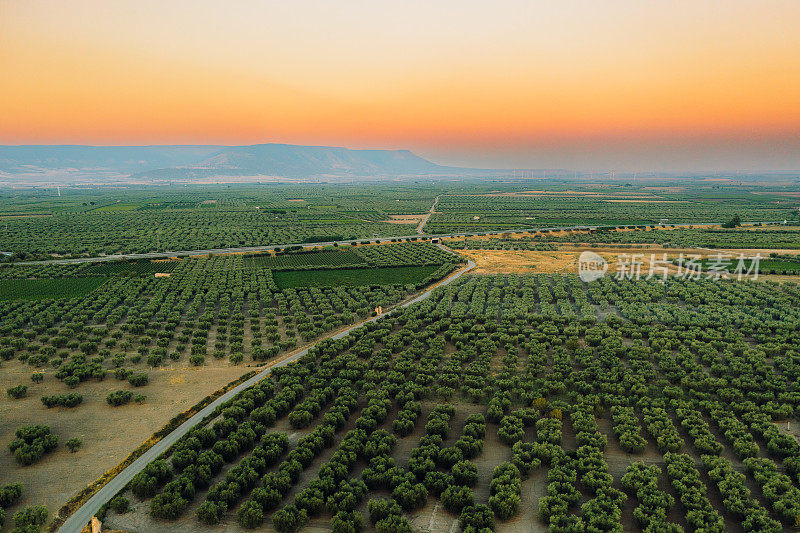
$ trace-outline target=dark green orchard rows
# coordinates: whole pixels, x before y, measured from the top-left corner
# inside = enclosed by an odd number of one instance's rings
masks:
[[[797,285],[674,279],[665,282],[604,279],[586,285],[573,276],[524,275],[463,278],[416,305],[359,328],[343,339],[322,341],[299,361],[272,373],[271,377],[224,405],[136,478],[116,502],[144,501],[140,509],[154,520],[194,520],[256,528],[268,523],[279,531],[296,531],[308,523],[327,524],[335,531],[402,532],[425,526],[436,502],[466,532],[488,531],[530,514],[553,532],[645,530],[649,532],[724,531],[737,524],[746,531],[793,531],[800,516],[800,443],[782,428],[797,421],[800,396],[800,295]],[[529,494],[544,483],[544,493],[528,508]],[[123,526],[127,519],[118,513],[107,515],[110,524]]]
[[[588,225],[626,225],[655,224],[666,218],[669,223],[726,222],[737,214],[746,222],[798,220],[798,210],[767,195],[755,194],[739,189],[711,193],[690,187],[684,192],[660,193],[653,198],[648,191],[624,187],[613,189],[597,189],[598,196],[578,194],[533,196],[460,195],[456,192],[441,197],[425,228],[426,233],[454,233],[511,229],[518,228]],[[654,201],[614,202],[608,200],[623,197],[632,193],[645,194]]]
[[[419,266],[405,266],[374,268],[358,268],[314,270],[275,271],[272,275],[277,286],[282,289],[305,287],[353,287],[375,285],[386,285],[397,284],[413,288],[420,288],[432,282],[441,278],[453,269],[453,263],[448,263],[443,265]]]
[[[357,187],[342,185],[199,187],[126,189],[102,188],[91,191],[62,188],[60,197],[55,189],[0,192],[0,215],[10,215],[0,223],[0,251],[8,251],[23,259],[54,253],[65,255],[88,255],[223,248],[287,243],[320,242],[372,237],[376,233],[382,236],[410,235],[414,233],[414,225],[385,223],[391,214],[425,213],[432,204],[437,192],[425,187],[395,186],[372,186],[361,184]]]
[[[248,256],[245,263],[249,266],[267,268],[274,270],[286,269],[332,267],[344,267],[356,265],[366,266],[362,257],[347,250],[324,250],[322,251],[289,253],[276,255],[268,254],[263,254]]]
[[[181,265],[181,260],[175,259],[158,260],[113,261],[97,263],[57,264],[29,264],[21,263],[0,265],[0,299],[33,298],[53,298],[79,296],[90,292],[109,277],[128,276],[151,276],[156,273],[170,273]],[[459,257],[428,242],[394,242],[383,245],[361,245],[320,248],[304,251],[286,249],[275,253],[246,254],[239,268],[250,269],[269,269],[274,271],[293,270],[314,270],[372,268],[380,268],[404,266],[438,266],[461,261]],[[69,280],[65,278],[81,278],[76,280]]]
[[[680,228],[661,230],[610,231],[574,232],[564,234],[540,233],[533,236],[533,242],[584,243],[641,244],[657,244],[676,248],[687,247],[730,248],[755,248],[800,249],[800,230],[796,229],[762,226],[743,229],[700,228]]]
[[[14,190],[0,191],[0,251],[13,253],[15,259],[45,258],[51,254],[70,255],[90,255],[220,248],[333,241],[414,234],[415,225],[385,223],[392,214],[426,214],[438,195],[442,195],[425,228],[425,233],[450,233],[552,226],[657,224],[663,218],[671,223],[726,222],[738,214],[744,222],[797,221],[799,212],[784,195],[797,190],[735,184],[714,187],[679,180],[677,189],[656,192],[620,181],[600,187],[544,181],[482,184],[466,180],[460,183],[443,182],[427,184],[337,184],[202,186],[131,188],[61,189],[61,197],[55,189]],[[538,196],[493,196],[498,192],[521,192],[533,188],[567,193]],[[657,201],[650,203],[609,202],[611,198],[636,198],[642,195]],[[725,244],[728,235],[703,234],[687,236]],[[738,247],[760,237],[733,234]],[[789,242],[793,235],[774,234],[775,244]],[[567,192],[578,186],[579,195]]]
[[[140,213],[136,212],[96,213],[15,219],[7,231],[0,230],[0,236],[7,250],[35,256],[52,253],[63,255],[90,255],[160,251],[227,248],[272,244],[332,241],[371,237],[375,232],[383,236],[407,235],[413,232],[412,226],[377,222],[368,222],[335,214],[323,218],[314,213],[274,214],[253,209],[245,211],[197,211],[190,214],[172,211]]]
[[[345,269],[355,269],[361,267],[377,268],[403,266],[429,266],[450,263],[458,260],[454,255],[426,242],[398,242],[384,245],[352,245],[339,248],[329,247],[321,250],[303,251],[283,251],[276,254],[259,254],[246,256],[245,266],[268,268],[274,271],[290,270]]]
[[[773,253],[759,259],[757,266],[753,264],[755,260],[742,258],[742,265],[741,269],[744,271],[757,271],[761,274],[782,274],[787,275],[800,274],[800,255],[781,255],[777,253]],[[722,252],[718,252],[713,254],[709,254],[705,257],[697,261],[705,272],[716,268],[733,272],[739,262],[739,257],[735,255]],[[676,259],[674,263],[681,264],[680,259]]]
[[[118,275],[137,275],[171,272],[179,263],[173,260],[161,260],[153,261],[145,259],[133,261],[107,262],[97,263],[85,268],[85,272],[95,275],[111,276]]]
[[[0,302],[0,366],[24,364],[31,368],[31,382],[16,384],[5,391],[9,402],[39,393],[43,409],[73,409],[85,404],[80,388],[85,381],[113,380],[106,402],[110,408],[147,401],[140,392],[150,381],[146,368],[170,365],[204,365],[210,357],[229,360],[232,364],[262,362],[331,330],[372,315],[376,306],[389,306],[432,279],[415,278],[409,286],[396,276],[381,285],[278,288],[270,270],[251,264],[245,256],[233,255],[165,262],[64,266],[15,266],[1,271],[34,278],[30,279],[5,278],[1,283],[61,283],[74,291],[60,294],[49,291],[20,290]],[[58,437],[45,425],[20,427],[1,438],[18,463],[29,467],[57,448]],[[388,267],[425,269],[440,277],[452,270],[454,257],[428,243],[384,245],[392,262],[431,266]],[[315,400],[325,405],[335,399],[322,387],[317,395],[310,395],[289,418],[297,427],[304,427],[320,412]],[[292,405],[304,395],[297,391],[296,398],[287,396],[289,389],[283,389],[267,407],[249,413],[263,422],[285,415],[282,398]],[[237,439],[235,447],[247,448],[264,434],[260,429],[256,435],[239,427],[233,434]],[[15,522],[21,525],[45,520],[34,507],[15,514]],[[108,275],[87,287],[86,271],[99,267]],[[47,394],[55,379],[76,390],[65,394]],[[65,446],[73,451],[80,447],[80,439],[68,439]],[[170,277],[153,277],[153,272],[170,271]],[[218,500],[209,499],[209,507],[227,499]],[[215,475],[220,467],[215,463],[210,468]],[[386,268],[370,267],[368,271],[382,271]],[[78,297],[76,287],[86,288]],[[308,276],[326,271],[307,271]]]
[[[114,277],[88,295],[78,298],[28,300],[22,299],[0,301],[0,361],[18,360],[31,366],[34,384],[55,377],[74,389],[86,380],[101,380],[113,374],[115,379],[140,387],[147,384],[147,374],[136,368],[181,364],[203,365],[210,357],[230,359],[231,363],[264,361],[328,331],[367,317],[379,306],[387,306],[402,298],[417,287],[397,285],[278,289],[268,269],[244,267],[244,257],[236,255],[182,260],[168,278],[157,278],[148,276]],[[75,395],[47,395],[41,399],[45,407],[81,405],[82,397]],[[27,386],[21,384],[9,392],[9,396],[27,394]],[[120,394],[108,403],[125,403],[125,395]],[[86,278],[57,278],[65,282],[80,281]]]
[[[107,278],[95,277],[73,277],[69,278],[41,279],[0,279],[0,300],[59,298],[72,298],[85,296],[93,291],[105,282]]]
[[[0,266],[0,280],[35,279],[55,279],[81,277],[89,276],[88,272],[89,266],[85,264],[56,265],[50,264],[28,265],[19,263],[14,265],[8,264]]]
[[[368,265],[379,267],[413,265],[422,266],[439,265],[453,261],[452,254],[428,243],[405,242],[394,244],[375,246],[359,246],[353,249],[355,253],[362,257]]]
[[[323,218],[314,213],[275,214],[254,210],[244,211],[197,211],[188,216],[184,213],[171,211],[147,213],[129,212],[71,215],[38,218],[16,219],[5,235],[0,236],[9,251],[21,251],[34,256],[50,253],[93,256],[101,254],[130,253],[245,247],[266,244],[281,244],[345,240],[370,237],[377,233],[383,236],[407,235],[414,231],[410,225],[369,222],[336,214]],[[41,238],[52,234],[58,238]]]

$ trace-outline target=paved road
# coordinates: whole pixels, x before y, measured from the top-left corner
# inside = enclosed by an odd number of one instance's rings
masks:
[[[319,339],[304,349],[272,364],[251,378],[221,396],[163,438],[111,480],[96,493],[81,507],[67,519],[59,529],[59,533],[78,533],[91,519],[101,507],[123,489],[128,482],[148,464],[157,458],[220,405],[229,400],[242,391],[269,376],[273,369],[285,366],[301,358],[315,345],[325,339]],[[475,262],[468,261],[468,265],[437,284],[432,285],[410,300],[398,304],[395,308],[406,307],[427,299],[434,289],[448,285],[475,267]],[[350,326],[327,338],[339,339],[347,335],[350,331],[367,323],[377,321],[392,311],[388,310],[381,314],[359,323]],[[445,252],[449,250],[439,245]]]
[[[207,249],[129,254],[120,254],[97,257],[88,257],[5,263],[13,265],[70,264],[100,262],[136,259],[160,259],[174,257],[183,257],[213,254],[240,253],[268,251],[293,246],[331,246],[335,244],[343,245],[368,241],[385,243],[405,239],[420,239],[420,234],[403,236],[365,238],[339,241],[329,241],[310,243],[301,243],[229,248]],[[579,225],[566,226],[508,229],[510,230],[496,230],[481,232],[469,232],[438,234],[424,234],[423,237],[429,239],[436,239],[467,236],[478,236],[521,233],[541,231],[586,230],[596,229],[601,226]],[[677,227],[684,227],[708,225],[718,225],[718,222],[695,222],[683,224],[668,224]]]

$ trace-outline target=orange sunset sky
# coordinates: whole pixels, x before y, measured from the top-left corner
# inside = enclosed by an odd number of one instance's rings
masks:
[[[251,144],[265,142],[336,145],[357,148],[408,148],[439,163],[476,166],[595,169],[800,169],[800,1],[613,0],[599,1],[309,1],[112,0],[0,1],[0,144]]]

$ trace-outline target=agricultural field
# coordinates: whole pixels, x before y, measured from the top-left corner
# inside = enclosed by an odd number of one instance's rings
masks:
[[[420,266],[440,265],[454,261],[454,255],[427,242],[394,242],[389,244],[371,245],[369,240],[344,247],[331,247],[306,251],[285,250],[275,254],[265,253],[246,256],[245,262],[248,266],[268,268],[272,270],[301,270],[321,268],[386,267],[411,265]]]
[[[184,187],[179,190],[154,188],[126,189],[101,188],[93,192],[61,188],[61,197],[54,189],[0,192],[0,216],[4,217],[0,230],[1,251],[11,251],[16,259],[47,258],[54,254],[61,256],[94,256],[106,254],[231,248],[269,244],[288,244],[368,238],[375,236],[398,236],[414,234],[417,225],[382,222],[394,214],[423,213],[429,209],[437,193],[431,189],[402,186],[374,186],[354,187],[321,186],[202,187]]]
[[[360,265],[365,266],[366,264],[362,257],[348,250],[325,250],[323,251],[299,252],[276,255],[266,254],[247,256],[246,262],[249,266],[266,268],[274,270],[290,270],[307,267],[334,267]]]
[[[21,501],[45,505],[51,518],[65,501],[119,462],[170,419],[241,376],[324,335],[372,316],[376,307],[389,307],[424,285],[449,273],[459,259],[447,253],[448,263],[426,266],[274,272],[240,254],[165,261],[138,261],[67,265],[17,265],[0,268],[0,389],[0,438],[5,450],[0,459],[0,490],[4,482],[21,482],[26,488]],[[58,445],[38,455],[7,448],[22,427],[47,427]],[[312,277],[353,272],[360,275],[346,283],[296,283],[280,288],[274,276],[298,272]],[[410,260],[427,258],[433,245],[421,244],[405,252]],[[70,439],[82,440],[73,454],[65,450]],[[335,253],[364,259],[349,250]],[[106,277],[83,277],[92,272],[103,272]],[[58,483],[44,482],[51,475],[58,475]],[[154,272],[169,271],[169,277],[155,277]],[[30,450],[39,449],[32,439]]]
[[[7,263],[0,265],[0,279],[4,280],[9,279],[50,279],[59,278],[89,276],[87,272],[90,267],[88,264],[77,264],[65,265],[43,264]]]
[[[798,220],[798,207],[780,203],[780,197],[736,187],[715,189],[691,187],[669,192],[655,191],[627,185],[591,188],[587,187],[576,190],[541,190],[442,195],[435,212],[426,224],[425,231],[432,234],[511,230],[521,228],[597,225],[615,226],[627,225],[656,224],[663,220],[673,223],[723,223],[738,214],[746,222]]]
[[[0,533],[800,533],[800,0],[549,2],[249,2],[0,1],[0,126]]]
[[[177,189],[142,188],[81,190],[63,188],[61,197],[52,189],[0,192],[0,242],[13,260],[45,259],[53,257],[236,248],[263,245],[295,244],[414,235],[419,221],[439,198],[434,212],[422,230],[428,234],[499,231],[541,227],[584,225],[647,225],[666,220],[670,223],[724,223],[738,214],[744,222],[766,222],[797,221],[800,214],[789,189],[757,184],[745,185],[723,184],[711,185],[676,182],[681,186],[656,188],[619,182],[608,185],[586,184],[566,185],[562,182],[535,180],[529,182],[485,185],[477,182],[412,186],[389,185],[247,186],[188,186]],[[774,235],[775,242],[796,240],[796,235]],[[725,242],[726,236],[703,235],[707,240]],[[735,246],[750,247],[744,241]]]
[[[106,526],[129,531],[309,530],[444,531],[796,531],[800,512],[800,446],[798,442],[800,290],[796,284],[773,284],[671,278],[666,282],[604,278],[586,285],[575,276],[541,275],[465,276],[422,302],[356,330],[340,340],[323,340],[299,361],[281,369],[221,407],[143,471],[103,511]]]
[[[532,188],[495,184],[460,189],[377,186],[356,192],[326,186],[257,188],[67,192],[62,200],[44,199],[45,190],[4,198],[8,237],[29,223],[30,246],[14,240],[0,272],[0,507],[6,524],[23,508],[32,521],[53,520],[62,506],[145,443],[256,371],[272,367],[270,375],[224,404],[135,477],[100,513],[106,527],[123,531],[377,531],[381,533],[415,531],[800,531],[800,352],[800,300],[797,226],[770,225],[721,228],[719,224],[740,214],[745,221],[776,220],[788,211],[769,194],[698,187],[657,193],[638,187]],[[574,275],[581,250],[603,253],[612,273],[623,256],[655,250],[675,261],[680,254],[702,251],[704,271],[713,266],[712,254],[759,250],[761,274],[780,273],[782,282],[676,278],[582,282]],[[51,254],[82,255],[163,249],[210,248],[279,245],[274,251],[66,264],[26,264],[22,259]],[[563,221],[604,226],[596,231],[523,231],[530,213],[538,226]],[[502,230],[493,236],[444,238],[444,247],[429,242],[432,233],[462,228]],[[708,217],[715,223],[680,229],[657,223],[658,209],[672,209],[670,222]],[[425,213],[440,198],[422,236],[414,225],[380,222]],[[478,263],[470,273],[428,293],[422,292],[467,261]],[[421,294],[428,297],[348,331],[342,331]],[[354,245],[303,247],[300,243],[356,237]],[[376,244],[376,233],[397,242]],[[95,238],[102,248],[82,247]]]
[[[180,262],[176,260],[150,261],[152,260],[138,260],[136,261],[119,261],[99,263],[86,267],[85,272],[93,274],[112,276],[115,275],[129,275],[152,274],[159,272],[164,273],[171,272]]]
[[[0,300],[14,300],[23,299],[28,300],[51,299],[59,299],[81,297],[90,293],[106,282],[108,278],[96,277],[71,277],[69,278],[45,279],[8,279],[0,280]]]
[[[756,271],[760,274],[771,274],[794,275],[800,274],[800,255],[780,257],[774,254],[777,257],[768,257],[757,260],[751,259],[742,259],[739,266],[739,260],[734,256],[719,253],[693,260],[692,259],[675,260],[676,264],[680,264],[687,268],[691,268],[693,263],[699,265],[701,270],[705,272],[712,271],[723,271],[732,272],[738,267],[745,271]]]
[[[751,248],[733,248],[729,241],[725,246],[709,246],[707,241],[695,239],[675,239],[684,245],[674,244],[665,239],[657,244],[650,238],[653,234],[670,235],[685,233],[683,229],[660,228],[656,229],[630,229],[607,231],[577,231],[506,233],[499,237],[489,236],[444,239],[445,245],[477,262],[477,273],[516,272],[577,272],[579,253],[588,249],[600,254],[608,261],[612,271],[619,258],[638,256],[647,259],[652,254],[657,258],[664,256],[675,265],[682,265],[705,273],[711,270],[728,275],[739,269],[743,272],[770,275],[795,275],[800,273],[800,247],[800,242],[746,242],[746,244],[760,244]],[[760,256],[757,269],[753,268],[753,257]],[[763,234],[782,233],[781,230],[764,230]],[[787,247],[773,251],[771,244]],[[673,274],[684,270],[670,269]],[[758,230],[747,230],[751,235]]]
[[[94,263],[54,264],[40,264],[10,263],[0,266],[0,279],[39,279],[43,280],[82,277],[91,277],[144,276],[151,276],[156,273],[170,273],[180,264],[180,260],[148,260],[111,261]]]
[[[378,267],[412,265],[424,266],[439,265],[453,261],[453,254],[443,250],[429,243],[409,242],[388,244],[377,246],[360,246],[354,249],[355,253],[362,257],[369,265]]]
[[[780,226],[769,226],[755,227],[750,226],[735,229],[711,228],[680,228],[597,231],[588,232],[582,231],[551,233],[538,233],[533,236],[534,242],[538,241],[564,243],[603,244],[654,244],[674,248],[703,247],[711,248],[766,249],[800,249],[800,227],[784,228]]]
[[[439,273],[441,277],[452,269],[452,265],[448,264],[444,266],[409,266],[374,268],[361,268],[321,270],[278,271],[273,273],[273,277],[277,286],[282,289],[301,287],[373,286],[378,285],[394,284],[418,286],[424,285],[425,280]]]
[[[259,245],[263,243],[279,244],[332,241],[369,237],[376,233],[387,236],[412,234],[415,227],[393,224],[385,224],[346,217],[334,213],[323,218],[314,213],[290,212],[277,214],[259,211],[254,208],[219,211],[199,209],[185,213],[167,209],[149,213],[145,216],[133,211],[63,215],[45,218],[16,219],[0,237],[6,248],[32,256],[59,255],[90,255],[207,249],[220,249]],[[109,231],[113,233],[119,231],[121,235],[112,241],[106,237]],[[59,239],[42,238],[42,235],[60,235]]]

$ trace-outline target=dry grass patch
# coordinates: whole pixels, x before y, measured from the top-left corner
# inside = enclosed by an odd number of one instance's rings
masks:
[[[125,381],[118,381],[111,375],[102,382],[92,380],[82,383],[75,389],[69,389],[48,371],[43,383],[35,384],[29,379],[34,369],[18,361],[5,362],[0,377],[0,441],[5,444],[0,452],[0,470],[3,482],[21,482],[25,488],[21,505],[46,505],[51,517],[55,516],[62,504],[126,458],[128,454],[168,422],[173,416],[190,408],[204,398],[252,369],[242,365],[234,367],[225,361],[208,360],[208,366],[147,369],[151,383],[141,388],[133,388]],[[47,424],[59,438],[59,447],[36,464],[25,467],[19,466],[5,447],[19,426]],[[39,400],[43,395],[75,393],[83,395],[83,403],[75,408],[45,408]],[[131,403],[125,406],[113,408],[106,403],[108,392],[122,389],[146,395],[148,399],[142,404]],[[27,384],[28,397],[13,401],[4,392],[7,388],[19,384]],[[71,453],[63,444],[72,437],[79,437],[84,443],[76,453]],[[143,365],[136,365],[137,371],[145,371]]]
[[[383,220],[380,222],[395,224],[418,224],[424,220],[429,215],[427,214],[412,215],[406,214],[400,215],[389,215],[390,218],[387,220]]]
[[[458,251],[476,263],[475,274],[521,273],[532,273],[541,272],[556,273],[577,272],[579,252],[570,252],[566,253],[553,251],[544,252],[540,251],[491,250],[465,250]]]
[[[712,256],[718,252],[735,256],[742,253],[747,257],[760,253],[764,257],[768,257],[769,253],[776,250],[713,250],[692,248],[663,250],[655,252],[649,248],[639,248],[563,246],[557,251],[494,250],[456,250],[476,263],[475,274],[569,273],[578,274],[578,258],[583,251],[589,250],[599,254],[608,262],[608,275],[614,275],[618,270],[619,260],[629,261],[634,254],[638,254],[642,263],[641,272],[643,276],[648,275],[650,266],[650,254],[655,254],[656,260],[661,260],[665,252],[668,259],[677,259],[681,253],[685,255],[700,255],[704,257]],[[798,282],[800,278],[790,275],[759,275],[757,279],[762,280]],[[678,274],[678,266],[668,265],[668,273]],[[777,250],[780,253],[800,253],[800,251]],[[664,271],[657,267],[654,275],[660,275]]]

